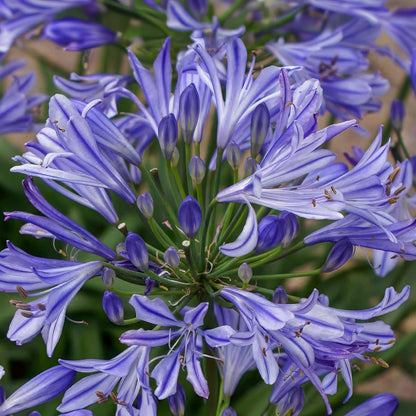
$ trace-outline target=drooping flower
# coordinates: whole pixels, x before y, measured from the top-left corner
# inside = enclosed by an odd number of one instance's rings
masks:
[[[34,113],[36,109],[41,103],[45,101],[47,97],[43,94],[35,94],[31,95],[29,91],[33,88],[35,81],[35,76],[33,72],[22,75],[13,75],[15,80],[8,86],[0,100],[0,134],[4,134],[31,131],[35,129],[34,118]],[[21,61],[12,61],[0,67],[0,80],[10,75],[25,66],[25,62]]]
[[[202,370],[200,359],[203,355],[202,348],[202,336],[210,336],[211,345],[220,345],[225,340],[220,338],[227,334],[227,327],[218,328],[205,333],[200,329],[208,309],[208,303],[204,302],[195,307],[183,309],[183,322],[177,319],[162,300],[158,298],[151,300],[144,296],[133,295],[129,303],[135,308],[137,318],[153,324],[169,328],[155,331],[142,329],[127,331],[121,335],[120,340],[123,344],[145,347],[153,347],[165,345],[171,345],[167,355],[163,357],[151,372],[151,376],[156,379],[157,387],[154,394],[160,399],[166,398],[176,393],[180,366],[186,367],[187,373],[187,379],[192,385],[196,394],[207,399],[209,394],[208,385]],[[171,344],[176,338],[177,341]]]
[[[97,373],[83,378],[67,390],[59,407],[58,411],[67,412],[82,409],[96,402],[101,403],[111,395],[117,404],[117,412],[127,412],[126,415],[135,415],[139,410],[141,414],[156,416],[156,402],[149,384],[148,370],[149,348],[133,346],[110,360],[87,359],[78,361],[64,360],[59,360],[62,367],[69,371],[75,371],[83,373]],[[137,410],[136,401],[139,396],[141,399]],[[117,386],[117,394],[111,391]]]

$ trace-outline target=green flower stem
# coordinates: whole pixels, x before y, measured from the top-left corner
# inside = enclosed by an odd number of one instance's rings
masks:
[[[210,223],[210,219],[214,209],[217,203],[217,199],[213,199],[209,205],[202,225],[202,229],[199,231],[200,235],[200,244],[201,242],[200,251],[200,260],[201,258],[200,270],[204,270],[205,266],[205,249],[207,246],[207,242],[208,228]]]
[[[171,36],[172,32],[159,17],[161,18],[164,17],[161,13],[149,8],[139,7],[135,6],[135,8],[131,9],[127,7],[115,2],[111,0],[103,0],[103,2],[109,10],[112,10],[127,16],[131,18],[135,18],[140,20],[145,21],[155,26],[162,32],[167,36]]]
[[[404,154],[406,159],[410,159],[411,157],[403,140],[403,139],[402,135],[400,131],[396,131],[398,139],[398,142]]]
[[[252,27],[253,32],[258,32],[254,34],[257,38],[265,36],[270,36],[270,32],[287,24],[293,21],[297,15],[303,11],[307,6],[302,6],[298,8],[285,15],[279,19],[266,24],[263,24]],[[272,36],[275,37],[275,35]]]
[[[148,222],[151,229],[155,237],[162,246],[165,250],[166,249],[170,246],[174,246],[176,245],[171,239],[163,230],[160,226],[154,219],[155,218],[151,218]]]
[[[195,240],[193,239],[192,239],[190,240],[189,241],[190,245],[188,247],[184,247],[184,250],[186,258],[188,262],[191,274],[195,281],[199,281],[199,276],[196,269],[195,264],[196,259],[197,261],[196,254]]]
[[[225,241],[235,230],[243,221],[245,217],[243,215],[247,209],[247,205],[240,205],[230,224],[228,226],[226,230],[224,231],[222,239],[219,239],[219,245],[223,244]]]
[[[109,263],[103,263],[104,266],[114,270],[116,272],[116,276],[123,280],[127,282],[136,284],[140,285],[143,281],[141,280],[146,277],[149,277],[159,282],[166,286],[171,286],[184,288],[193,286],[192,283],[181,282],[162,277],[158,275],[150,270],[148,270],[145,272],[136,272],[118,267],[113,265]]]
[[[178,181],[174,179],[176,179],[171,165],[171,161],[167,159],[165,159],[163,176],[164,176],[166,181],[164,181],[167,186],[168,190],[165,189],[165,192],[168,192],[172,197],[175,202],[176,206],[179,207],[179,206],[182,201],[179,189]],[[180,180],[179,178],[179,183],[181,183]]]
[[[233,266],[237,263],[239,259],[237,258],[232,258],[231,260],[227,256],[227,262],[223,263],[220,267],[216,267],[213,272],[209,273],[207,277],[209,279],[214,279],[218,277],[219,275],[224,274],[229,274],[229,272],[232,266]]]
[[[158,211],[166,210],[165,212],[171,225],[177,224],[177,219],[175,214],[170,205],[164,202],[161,197],[162,193],[155,181],[151,173],[144,167],[142,167],[141,171],[148,186],[149,186],[151,194],[155,202],[158,207]]]
[[[119,326],[126,326],[138,323],[139,322],[141,321],[137,318],[131,318],[129,319],[125,319],[121,325]]]
[[[193,189],[190,175],[188,171],[191,157],[191,148],[192,144],[190,143],[185,143],[185,173],[187,184],[188,194],[191,194]]]
[[[174,173],[175,180],[177,184],[181,198],[181,200],[184,200],[186,196],[185,190],[184,190],[179,173],[177,166],[176,167],[172,167],[173,175]]]
[[[279,274],[261,275],[257,275],[253,276],[254,281],[255,280],[259,280],[278,279],[282,279],[300,277],[316,275],[318,275],[321,273],[321,269],[314,269],[316,270],[312,270],[303,272],[295,273]]]
[[[249,3],[249,0],[236,0],[231,6],[220,15],[218,19],[222,26],[225,21],[236,11],[240,10],[242,8],[248,3]]]

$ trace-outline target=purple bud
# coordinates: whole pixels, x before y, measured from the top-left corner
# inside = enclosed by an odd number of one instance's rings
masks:
[[[277,405],[276,414],[291,415],[295,416],[299,414],[303,408],[304,404],[304,393],[301,387],[298,386],[291,389],[278,401]]]
[[[231,141],[229,145],[227,146],[226,155],[228,163],[229,163],[233,170],[237,169],[240,165],[241,161],[241,156],[242,154],[240,148],[236,142],[235,141]]]
[[[123,324],[124,320],[124,310],[122,302],[120,298],[114,292],[106,291],[105,290],[102,303],[104,311],[111,322],[117,325]]]
[[[207,4],[206,0],[186,0],[186,3],[191,12],[198,20],[202,18],[206,14],[207,10]]]
[[[171,159],[175,148],[178,136],[178,129],[177,122],[175,117],[172,113],[164,117],[163,117],[159,124],[158,129],[158,135],[161,148],[163,154],[166,159]]]
[[[195,237],[200,227],[202,219],[202,213],[201,208],[197,200],[191,196],[187,196],[184,201],[180,204],[178,212],[178,217],[179,223],[183,231],[188,238],[192,238]]]
[[[231,407],[228,407],[222,411],[221,416],[237,416],[237,414],[235,410]]]
[[[263,102],[257,106],[253,112],[251,122],[251,156],[254,158],[259,154],[266,138],[269,129],[270,123],[270,114],[267,107]]]
[[[199,157],[197,156],[193,156],[190,161],[189,164],[189,173],[192,179],[196,184],[200,184],[203,180],[205,175],[206,170],[204,161]]]
[[[399,100],[396,99],[392,101],[391,106],[390,114],[392,123],[395,130],[400,131],[402,128],[404,118],[405,114],[405,110],[403,102]]]
[[[266,251],[270,249],[275,247],[280,244],[284,237],[284,220],[275,215],[271,215],[263,218],[260,222],[258,226],[258,240],[257,245],[255,249],[258,252]]]
[[[286,211],[282,211],[280,215],[280,219],[283,220],[284,226],[283,224],[284,230],[284,236],[282,242],[282,246],[283,248],[287,247],[290,243],[299,233],[299,223],[297,217],[292,213]]]
[[[128,258],[132,264],[136,266],[140,271],[146,271],[148,268],[148,254],[146,246],[144,240],[138,235],[132,232],[129,232],[125,240],[125,247],[127,254]]]
[[[255,159],[251,157],[247,157],[247,158],[244,165],[244,175],[247,176],[254,174],[258,168],[258,163]]]
[[[246,284],[250,281],[253,275],[253,273],[251,267],[246,263],[242,263],[239,267],[238,271],[238,275],[241,281]]]
[[[174,247],[170,246],[164,253],[164,259],[167,264],[174,268],[178,267],[180,262],[180,257],[178,252]]]
[[[67,51],[78,51],[97,47],[103,45],[112,43],[116,41],[118,37],[117,33],[100,24],[70,17],[66,17],[51,22],[45,25],[42,32],[42,36],[62,46],[64,46]]]
[[[168,401],[171,412],[174,416],[183,416],[185,413],[185,402],[186,398],[185,396],[185,392],[183,388],[179,383],[177,387],[176,393],[168,397]]]
[[[102,280],[104,284],[107,288],[111,288],[113,286],[116,276],[115,270],[105,267],[102,270]]]
[[[130,167],[130,176],[131,182],[133,182],[135,184],[139,184],[141,181],[141,172],[139,168],[135,165],[131,164]]]
[[[193,135],[198,121],[200,110],[200,102],[199,95],[193,83],[186,87],[183,91],[180,97],[179,104],[179,119],[183,134],[183,138],[186,143],[191,143],[193,140]]]
[[[152,197],[150,193],[143,193],[137,197],[137,204],[138,208],[143,215],[148,219],[151,219],[153,216],[153,201]]]
[[[323,272],[330,272],[340,267],[346,263],[352,256],[354,252],[354,247],[351,243],[347,238],[343,238],[335,243],[328,255],[325,264],[322,269]]]
[[[272,301],[276,304],[287,304],[288,302],[288,298],[287,294],[285,290],[282,286],[277,287],[274,292]]]

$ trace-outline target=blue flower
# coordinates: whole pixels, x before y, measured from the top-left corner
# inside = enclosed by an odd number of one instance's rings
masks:
[[[138,319],[157,325],[170,328],[155,331],[141,329],[127,331],[121,335],[120,340],[123,344],[150,347],[169,345],[169,353],[163,357],[151,372],[151,376],[156,379],[157,387],[154,394],[160,399],[166,398],[176,393],[178,376],[181,365],[187,368],[187,379],[192,385],[196,394],[207,399],[209,394],[208,385],[202,370],[200,359],[203,355],[202,348],[202,336],[209,337],[211,346],[216,346],[227,342],[227,328],[218,328],[205,332],[200,329],[208,309],[208,303],[204,302],[195,307],[183,309],[183,321],[177,320],[162,299],[156,298],[151,300],[145,296],[133,295],[129,302],[134,308]]]
[[[65,50],[70,51],[77,51],[94,48],[100,46],[113,43],[118,39],[118,34],[102,25],[99,23],[86,21],[74,18],[68,17],[47,23],[42,30],[42,36],[45,38],[65,47]]]
[[[345,415],[346,416],[392,416],[395,412],[399,404],[397,398],[391,394],[378,394],[359,405]]]
[[[110,118],[118,113],[116,105],[120,97],[119,90],[124,88],[132,81],[132,77],[124,75],[104,74],[77,75],[76,73],[71,73],[69,80],[56,75],[53,78],[55,85],[61,90],[73,98],[83,101],[87,103],[97,99],[102,101],[96,106]]]
[[[14,133],[34,130],[35,126],[34,121],[34,110],[48,98],[43,94],[38,94],[30,95],[29,92],[33,88],[35,81],[35,74],[31,72],[27,74],[18,76],[14,75],[12,83],[8,86],[0,100],[0,134]],[[19,69],[25,66],[24,61],[12,61],[0,67],[0,80],[12,74]]]
[[[27,1],[20,0],[16,1],[8,1],[2,2],[2,6],[0,10],[0,18],[2,18],[0,25],[0,57],[8,52],[16,39],[22,35],[55,15],[65,10],[82,6],[93,5],[93,0],[56,0],[52,1],[44,0],[31,0]]]
[[[0,405],[0,416],[7,416],[38,405],[48,401],[59,395],[67,389],[74,380],[76,373],[72,370],[59,366],[55,366],[38,375],[19,388]]]
[[[110,395],[117,405],[117,411],[127,415],[136,415],[138,410],[144,415],[156,416],[156,402],[149,384],[148,370],[149,348],[133,346],[110,360],[87,359],[78,361],[64,360],[58,360],[63,368],[83,373],[97,373],[83,378],[67,390],[59,407],[59,411],[66,412],[84,408],[96,402],[101,403],[107,400]],[[137,410],[135,405],[138,395],[141,399]],[[117,385],[117,393],[111,392]]]
[[[366,321],[371,318],[382,315],[394,310],[408,298],[410,288],[406,287],[398,294],[391,288],[387,289],[383,300],[375,307],[360,311],[347,311],[328,307],[327,300],[314,291],[308,299],[304,299],[298,304],[275,304],[260,296],[238,289],[229,287],[221,290],[221,296],[235,305],[248,329],[229,335],[230,342],[236,345],[245,347],[251,345],[253,358],[264,381],[269,384],[275,384],[271,399],[276,404],[293,388],[307,381],[311,382],[321,394],[330,414],[330,409],[326,394],[334,394],[328,386],[336,382],[336,377],[339,368],[349,390],[348,399],[352,393],[351,371],[349,360],[357,358],[384,366],[383,360],[371,359],[365,353],[391,348],[394,334],[390,327],[381,321],[356,323],[355,320]],[[279,364],[273,352],[277,347],[284,352],[286,365],[279,373]],[[318,376],[328,372],[322,383]],[[286,384],[288,377],[297,381]],[[288,390],[282,387],[288,385]]]

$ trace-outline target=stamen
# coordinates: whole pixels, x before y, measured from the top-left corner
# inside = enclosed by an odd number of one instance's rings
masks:
[[[16,285],[16,289],[20,296],[24,299],[28,298],[28,295],[26,291],[22,286],[18,285],[17,287]]]

